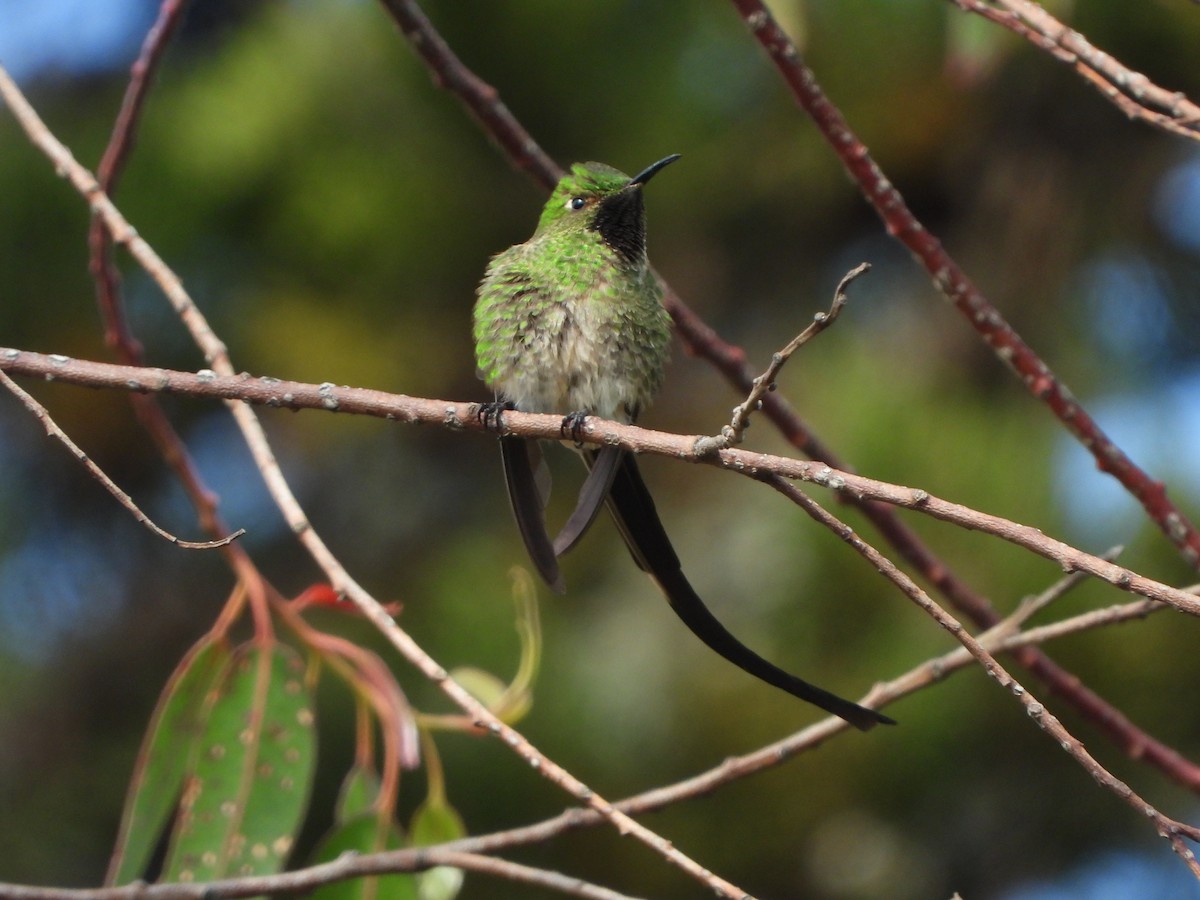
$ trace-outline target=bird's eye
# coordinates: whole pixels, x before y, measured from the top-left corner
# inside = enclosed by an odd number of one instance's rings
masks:
[[[577,211],[581,209],[585,206],[586,202],[583,197],[573,197],[568,203],[568,207],[573,210]]]

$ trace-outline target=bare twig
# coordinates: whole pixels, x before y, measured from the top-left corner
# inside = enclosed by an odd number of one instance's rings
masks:
[[[1086,573],[1075,571],[1069,573],[1039,594],[1024,597],[1013,611],[1002,620],[979,636],[980,641],[986,645],[998,643],[1002,638],[1018,633],[1031,618],[1064,596],[1088,578]],[[1110,562],[1115,561],[1124,549],[1119,546],[1100,554],[1100,558]]]
[[[469,71],[449,49],[414,0],[381,0],[392,14],[416,52],[429,67],[435,83],[455,95],[517,168],[527,171],[541,187],[550,188],[562,174],[558,166],[551,161],[501,101],[497,89]],[[1066,700],[1132,758],[1150,764],[1192,790],[1200,791],[1200,767],[1145,731],[1071,673],[1035,647],[1025,647],[1017,651],[1019,663],[1036,674],[1052,692]],[[1002,618],[985,597],[970,587],[887,504],[842,494],[839,499],[859,507],[899,555],[980,627],[990,627]],[[690,353],[710,362],[743,396],[753,388],[754,375],[741,348],[726,341],[704,321],[660,278],[664,291],[663,303],[673,317],[677,332]],[[790,443],[811,458],[846,472],[853,469],[813,432],[778,391],[763,397],[763,413]]]
[[[581,802],[599,811],[620,832],[644,843],[669,862],[722,896],[741,899],[747,893],[706,869],[662,837],[614,808],[608,801],[550,759],[513,728],[504,723],[459,684],[393,620],[381,603],[357,584],[313,528],[286,481],[257,418],[246,403],[226,401],[277,507],[291,528],[337,590],[345,594],[406,659],[474,719],[478,726],[500,739],[536,771]],[[201,373],[200,378],[236,377],[225,347],[214,333],[176,275],[133,228],[100,188],[93,176],[73,158],[69,150],[51,134],[5,69],[0,65],[0,92],[30,139],[87,200],[118,243],[123,244],[162,289],[214,371]],[[319,390],[328,409],[333,385],[322,385]],[[266,607],[255,604],[256,611]]]
[[[860,537],[848,526],[812,500],[793,484],[778,475],[759,473],[751,476],[769,485],[799,506],[811,517],[837,535],[954,637],[996,683],[1017,698],[1028,716],[1090,775],[1096,782],[1154,823],[1159,835],[1166,839],[1195,877],[1200,881],[1200,862],[1184,841],[1191,831],[1189,827],[1166,816],[1101,765],[1086,749],[1081,741],[1070,734],[1054,715],[1000,665],[993,655],[956,620],[888,559]]]
[[[1137,119],[1174,134],[1194,140],[1200,140],[1200,108],[1182,93],[1168,91],[1154,84],[1143,74],[1130,70],[1118,60],[1093,46],[1082,34],[1067,27],[1039,5],[1028,0],[949,0],[961,9],[979,15],[1008,29],[1072,68],[1131,119]]]
[[[770,392],[775,390],[778,374],[794,352],[814,338],[835,322],[848,299],[846,291],[851,282],[871,269],[870,264],[864,262],[843,276],[836,289],[834,298],[828,311],[820,311],[814,315],[812,322],[783,348],[772,356],[771,362],[763,374],[753,379],[753,386],[745,400],[734,408],[731,423],[723,428],[720,435],[697,447],[698,454],[712,452],[741,443],[753,412],[761,409],[763,398]]]
[[[979,635],[976,640],[991,653],[1008,652],[1039,643],[1136,619],[1145,619],[1148,615],[1170,608],[1150,600],[1140,600],[1085,613],[1037,628],[1022,631],[1014,624],[1020,617],[1020,609],[999,625]],[[872,692],[872,699],[877,703],[887,704],[900,697],[910,694],[944,678],[956,671],[974,663],[974,659],[965,648],[959,647],[942,656],[925,662],[901,676],[876,687]],[[1083,577],[1079,573],[1074,573],[1060,582],[1078,584]]]
[[[418,852],[418,860],[429,865],[446,865],[483,873],[512,882],[532,885],[591,900],[636,900],[636,898],[566,875],[488,856],[443,849],[433,851],[427,860]]]
[[[1164,486],[1137,466],[1107,435],[1050,368],[1016,332],[928,230],[916,218],[897,189],[885,177],[868,150],[823,91],[813,72],[804,64],[796,47],[760,0],[731,0],[754,36],[772,60],[802,109],[808,114],[887,227],[888,233],[900,241],[931,276],[936,287],[949,299],[1005,365],[1016,373],[1031,395],[1042,402],[1094,457],[1100,470],[1114,476],[1142,505],[1146,512],[1192,566],[1200,567],[1200,532],[1167,497]]]
[[[220,548],[244,534],[244,528],[220,540],[199,542],[183,540],[162,528],[152,521],[122,489],[58,426],[44,406],[20,387],[4,372],[0,370],[0,383],[19,399],[22,403],[41,423],[47,435],[59,441],[88,471],[136,520],[158,536],[182,548],[199,550]]]
[[[367,855],[343,854],[332,862],[272,875],[252,876],[197,883],[152,883],[136,882],[118,887],[79,889],[7,884],[0,884],[0,900],[201,900],[306,893],[323,886],[351,879],[401,873],[419,872],[438,866],[455,866],[517,883],[532,885],[591,900],[637,900],[626,895],[559,873],[461,850],[436,847],[414,848]]]

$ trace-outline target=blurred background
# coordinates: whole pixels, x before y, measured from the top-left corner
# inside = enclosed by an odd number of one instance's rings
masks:
[[[1156,579],[1185,585],[1195,577],[1162,536],[992,355],[881,227],[727,3],[427,1],[435,26],[560,163],[596,158],[630,172],[674,151],[685,157],[647,191],[651,258],[682,297],[761,366],[824,306],[847,268],[870,261],[841,321],[787,365],[779,385],[813,429],[860,471],[1035,526],[1094,553],[1123,543],[1125,563]],[[195,2],[154,89],[117,204],[181,277],[245,371],[465,401],[488,398],[473,372],[470,307],[488,256],[530,235],[543,198],[431,79],[381,7],[365,0]],[[1200,303],[1200,156],[1196,145],[1129,121],[1063,65],[942,0],[790,0],[771,4],[826,88],[921,219],[1127,452],[1160,479],[1193,520],[1200,519]],[[647,820],[691,856],[760,897],[1197,897],[1196,883],[1143,819],[1101,789],[973,668],[891,708],[901,727],[839,737],[812,753]],[[84,886],[101,882],[139,738],[167,674],[212,620],[232,584],[220,556],[175,549],[145,532],[8,396],[0,400],[0,881]],[[525,559],[505,498],[494,438],[311,413],[261,412],[285,472],[318,530],[367,589],[404,605],[401,624],[441,662],[512,674],[517,655],[508,567]],[[682,628],[603,522],[566,564],[567,597],[542,596],[545,655],[534,707],[520,727],[553,758],[611,799],[682,778],[813,722],[816,711],[724,664]],[[950,647],[952,640],[838,541],[762,486],[709,469],[647,459],[642,466],[693,582],[735,634],[779,665],[851,697]],[[0,114],[0,345],[107,361],[87,265],[88,210],[4,114]],[[51,127],[85,165],[97,164],[155,4],[146,0],[0,0],[0,56]],[[1200,624],[1171,614],[1055,643],[1050,653],[1149,731],[1192,759],[1200,757]],[[274,510],[223,406],[168,399],[167,407],[252,556],[285,594],[321,578]],[[193,513],[120,394],[26,383],[76,441],[160,523],[184,537],[199,537]],[[1045,4],[1104,49],[1163,87],[1200,99],[1200,9],[1185,0]],[[490,741],[440,737],[450,798],[475,834],[559,812],[564,796]],[[647,897],[697,897],[695,883],[601,827],[512,855]],[[1053,565],[997,541],[912,516],[908,520],[956,572],[1003,611],[1060,577]],[[666,388],[642,423],[685,433],[716,433],[740,398],[713,370],[676,348]],[[204,364],[155,287],[121,256],[129,314],[151,364],[195,370]],[[329,823],[329,806],[351,755],[352,708],[344,691],[326,684],[320,699],[322,764],[298,863]],[[1197,818],[1196,796],[1122,755],[1052,696],[1043,698],[1101,761],[1171,816]],[[1089,584],[1052,608],[1050,618],[1124,600],[1115,590]],[[397,661],[399,680],[421,710],[447,710],[444,699]],[[553,518],[568,513],[577,465],[559,452]],[[525,897],[532,891],[469,876],[463,897]],[[352,618],[315,618],[395,656]],[[751,449],[788,452],[761,419],[747,437]],[[419,771],[402,788],[404,810],[422,799]],[[877,536],[856,512],[836,508],[870,540]]]

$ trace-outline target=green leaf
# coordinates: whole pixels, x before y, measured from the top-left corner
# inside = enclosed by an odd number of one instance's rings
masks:
[[[210,695],[203,737],[181,804],[162,879],[200,881],[234,876],[271,874],[283,867],[304,814],[315,763],[315,744],[311,699],[304,680],[304,662],[287,646],[251,644],[237,650],[227,679]]]
[[[377,815],[372,812],[345,822],[336,827],[323,839],[314,855],[314,863],[331,861],[348,851],[364,854],[404,847],[402,835],[393,823],[382,826]],[[394,875],[388,876],[353,879],[326,885],[313,892],[310,900],[418,900],[417,876],[412,875]]]
[[[337,823],[347,823],[368,812],[373,812],[380,792],[380,782],[377,773],[368,766],[356,765],[348,772],[339,793],[335,815]]]
[[[413,846],[431,846],[463,838],[467,833],[464,823],[454,808],[447,803],[443,797],[431,796],[415,811],[410,827],[411,842]],[[437,866],[419,875],[419,900],[453,900],[461,888],[463,880],[463,870],[447,866]]]
[[[475,667],[455,667],[450,673],[452,678],[488,709],[494,711],[495,706],[505,694],[507,687],[503,681],[491,673]]]
[[[124,884],[143,876],[152,853],[180,796],[192,748],[202,730],[206,698],[230,665],[231,655],[227,642],[206,636],[186,653],[168,681],[158,701],[136,762],[115,847],[106,879],[106,885]]]

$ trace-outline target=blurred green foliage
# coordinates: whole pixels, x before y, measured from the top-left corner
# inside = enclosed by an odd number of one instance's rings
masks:
[[[1133,567],[1160,580],[1185,583],[1190,573],[1130,502],[1079,518],[1095,488],[1087,457],[1065,455],[1063,433],[891,243],[729,6],[620,0],[569,4],[536,0],[467,4],[430,0],[426,10],[452,46],[561,163],[596,158],[630,171],[673,151],[685,158],[648,191],[651,258],[684,299],[762,364],[823,306],[842,272],[864,259],[874,264],[838,325],[791,361],[779,384],[809,424],[860,471],[1031,524],[1097,552],[1120,540]],[[188,29],[168,54],[117,204],[183,278],[242,368],[255,373],[465,400],[486,397],[474,376],[468,316],[487,256],[529,236],[541,199],[429,76],[375,3],[309,2],[229,4],[226,26]],[[1154,212],[1163,177],[1196,155],[1193,147],[1127,119],[1061,64],[943,2],[793,0],[773,4],[832,97],[923,220],[1086,405],[1125,392],[1151,402],[1197,365],[1196,257],[1170,240]],[[11,400],[0,404],[0,880],[86,885],[101,881],[138,741],[164,679],[225,598],[230,576],[218,557],[166,547],[135,526]],[[902,725],[863,736],[851,733],[781,768],[655,816],[649,823],[721,875],[764,897],[985,897],[1117,847],[1148,849],[1182,870],[1141,819],[1098,789],[979,672],[970,670],[891,709]],[[285,469],[318,530],[375,595],[404,602],[402,624],[446,666],[477,665],[508,678],[518,654],[507,570],[522,552],[506,506],[493,440],[320,414],[263,413]],[[813,711],[739,673],[691,640],[604,525],[567,561],[568,597],[543,597],[544,661],[524,731],[551,756],[611,798],[683,777],[812,722]],[[840,543],[758,485],[705,469],[647,459],[645,471],[695,585],[732,629],[767,658],[850,696],[952,645],[949,639]],[[0,127],[0,343],[107,360],[86,268],[87,210],[2,114]],[[1200,754],[1200,719],[1179,688],[1200,679],[1195,623],[1170,616],[1064,641],[1051,652],[1145,728],[1193,758]],[[282,591],[296,592],[320,577],[269,505],[222,407],[175,400],[167,404],[232,524]],[[192,537],[195,519],[121,397],[35,385],[63,427],[165,526]],[[1096,44],[1164,87],[1200,97],[1200,18],[1187,2],[1096,0],[1071,20]],[[472,834],[527,822],[562,809],[563,797],[493,743],[453,735],[440,742],[449,796]],[[648,897],[697,897],[694,884],[606,829],[523,851],[519,857]],[[1003,610],[1059,577],[1054,566],[999,542],[918,517],[906,517],[955,571]],[[100,156],[125,83],[121,67],[100,78],[43,77],[25,85],[49,126],[89,165]],[[739,397],[706,365],[679,351],[647,427],[716,433]],[[1085,274],[1113,257],[1146,261],[1160,289],[1128,303],[1168,323],[1156,332],[1106,333]],[[193,369],[203,364],[151,283],[122,257],[129,314],[152,364]],[[330,825],[352,714],[323,693],[321,770],[303,854]],[[1192,799],[1148,768],[1130,763],[1067,709],[1046,698],[1107,765],[1177,811]],[[1176,502],[1200,515],[1193,453],[1156,456]],[[421,710],[446,710],[436,692],[398,664],[400,678]],[[462,897],[526,897],[526,891],[469,876]],[[1073,612],[1123,598],[1091,585],[1061,605]],[[565,514],[576,470],[562,453],[553,516]],[[765,421],[756,422],[748,446],[787,452]],[[393,657],[362,624],[328,621]],[[870,540],[875,535],[859,516],[836,506]]]

